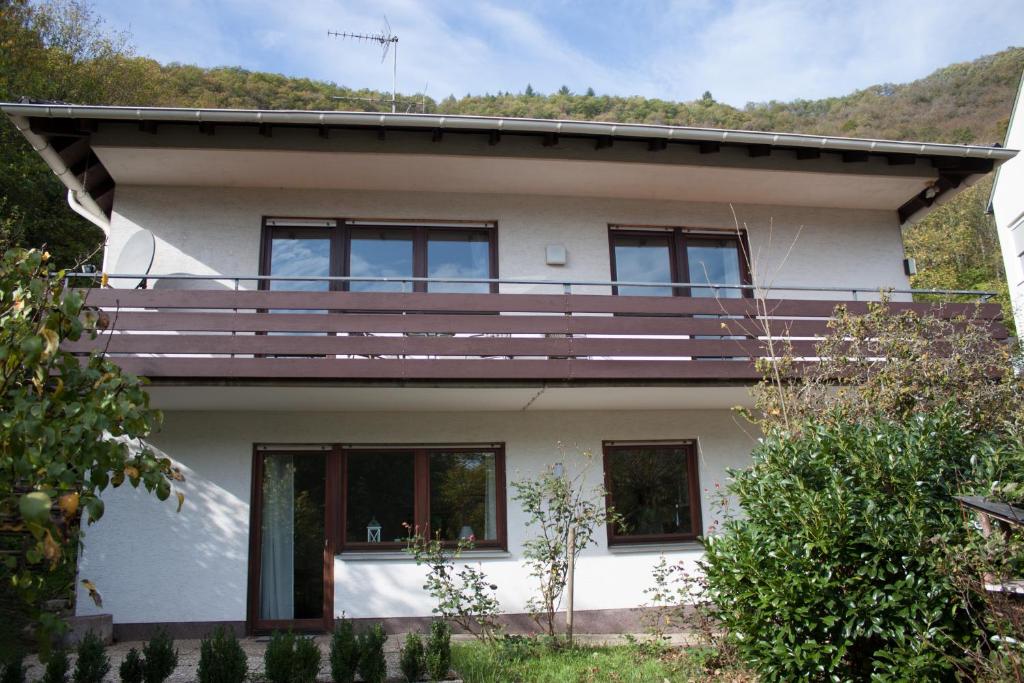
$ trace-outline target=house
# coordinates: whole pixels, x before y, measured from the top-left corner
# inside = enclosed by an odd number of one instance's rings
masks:
[[[693,564],[702,554],[698,539],[720,519],[716,490],[731,468],[747,465],[756,436],[731,407],[750,404],[749,388],[759,376],[751,361],[768,353],[765,339],[792,336],[795,351],[809,354],[839,300],[857,310],[888,288],[897,306],[926,308],[912,301],[900,229],[1015,155],[1009,149],[644,125],[438,115],[101,107],[4,103],[3,110],[69,189],[69,204],[109,235],[103,265],[115,287],[90,290],[89,303],[105,310],[110,329],[98,342],[126,369],[150,378],[153,404],[165,411],[165,424],[152,443],[184,468],[186,503],[180,514],[131,489],[110,491],[103,522],[89,529],[79,574],[97,583],[120,638],[164,624],[180,635],[204,633],[217,622],[253,633],[283,627],[327,629],[336,615],[381,620],[400,631],[430,616],[433,603],[421,588],[423,573],[403,552],[404,523],[428,529],[450,543],[472,534],[477,544],[471,555],[494,581],[509,623],[520,625],[534,587],[521,566],[521,546],[531,533],[509,485],[556,463],[606,487],[626,526],[601,533],[576,568],[577,631],[633,629],[659,556]],[[84,594],[76,605],[82,615],[101,611]]]
[[[990,210],[994,215],[1004,259],[1004,265],[1018,332],[1024,329],[1024,163],[1017,157],[998,170],[991,197]],[[1024,77],[1023,75],[1010,118],[1006,138],[1006,146],[1015,149],[1024,145]]]

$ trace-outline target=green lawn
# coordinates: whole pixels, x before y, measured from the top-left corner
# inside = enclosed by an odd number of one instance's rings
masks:
[[[704,670],[702,656],[682,650],[669,650],[657,653],[632,645],[601,647],[584,646],[554,651],[542,647],[510,652],[500,647],[490,647],[477,643],[453,644],[453,667],[464,679],[466,683],[567,683],[608,681],[627,683],[706,681],[753,681],[739,672],[735,675],[708,675]]]

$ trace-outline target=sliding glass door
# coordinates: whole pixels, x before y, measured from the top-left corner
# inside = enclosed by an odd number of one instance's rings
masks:
[[[253,528],[255,542],[250,563],[250,620],[254,631],[285,627],[320,631],[329,623],[332,613],[333,589],[333,565],[328,530],[328,453],[313,451],[257,453],[254,472],[256,478]]]

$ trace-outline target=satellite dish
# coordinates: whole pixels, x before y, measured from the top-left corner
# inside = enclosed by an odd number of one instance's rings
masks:
[[[149,273],[153,263],[155,250],[155,238],[150,231],[143,229],[132,235],[124,245],[118,258],[114,273],[140,274],[144,275]],[[145,278],[140,277],[136,278],[110,278],[111,287],[122,289],[136,289],[143,285]]]

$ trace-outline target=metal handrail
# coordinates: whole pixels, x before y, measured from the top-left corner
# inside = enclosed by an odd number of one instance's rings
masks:
[[[98,279],[104,276],[109,279],[234,281],[236,290],[241,282],[250,281],[315,282],[343,282],[402,283],[501,284],[560,286],[566,294],[572,294],[572,287],[625,287],[674,288],[755,291],[794,291],[852,293],[855,299],[858,293],[878,293],[947,296],[975,296],[985,301],[996,296],[998,292],[986,290],[967,290],[875,287],[843,287],[796,285],[764,285],[692,282],[647,282],[604,280],[558,280],[523,278],[401,277],[359,276],[301,276],[221,274],[215,275],[206,275],[175,273],[169,274],[155,274],[97,273],[76,272],[64,274],[66,278],[83,278]]]

